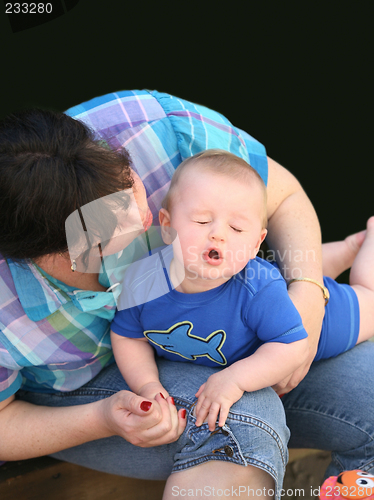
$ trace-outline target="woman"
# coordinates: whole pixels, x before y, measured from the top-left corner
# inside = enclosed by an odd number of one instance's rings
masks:
[[[198,435],[191,427],[185,432],[185,410],[190,412],[196,390],[211,373],[211,369],[188,365],[189,376],[178,377],[178,366],[172,362],[159,361],[160,379],[180,408],[178,413],[172,399],[145,401],[130,392],[112,361],[108,340],[109,322],[114,315],[115,303],[108,274],[95,272],[86,273],[82,262],[69,255],[64,223],[74,211],[80,216],[88,203],[120,191],[132,193],[145,227],[149,225],[147,205],[156,216],[173,171],[182,159],[202,149],[217,147],[224,148],[247,159],[268,182],[269,246],[286,258],[279,261],[285,277],[300,276],[322,281],[320,229],[313,208],[297,180],[277,163],[266,158],[264,148],[246,133],[235,128],[221,115],[203,107],[157,92],[135,91],[107,95],[71,109],[66,113],[95,129],[95,139],[106,143],[97,143],[80,123],[67,117],[42,112],[20,116],[17,120],[3,122],[0,132],[1,241],[0,252],[7,258],[1,262],[0,361],[1,403],[0,410],[0,460],[15,460],[47,454],[97,469],[127,476],[162,479],[182,469],[188,469],[186,488],[214,487],[226,491],[246,485],[253,489],[264,488],[272,495],[275,486],[279,497],[287,454],[288,431],[280,398],[270,389],[246,395],[232,409],[228,429],[210,434],[204,426]],[[277,393],[288,393],[282,398],[291,432],[291,445],[338,450],[328,473],[359,467],[369,472],[373,466],[373,430],[366,415],[374,398],[365,397],[365,409],[360,406],[356,389],[365,385],[359,366],[371,369],[368,360],[374,346],[365,344],[331,361],[315,363],[303,381],[315,353],[324,310],[324,300],[317,286],[295,281],[289,288],[290,295],[301,315],[310,340],[310,357],[303,369],[276,387]],[[110,251],[110,242],[102,241],[97,247],[101,258]],[[312,255],[316,258],[298,262],[292,250]],[[173,498],[173,474],[168,481],[164,498]],[[350,384],[344,399],[337,396],[345,374],[344,384]],[[123,147],[131,153],[132,171]],[[83,234],[90,234],[82,217]],[[130,234],[134,237],[140,233],[139,227]]]

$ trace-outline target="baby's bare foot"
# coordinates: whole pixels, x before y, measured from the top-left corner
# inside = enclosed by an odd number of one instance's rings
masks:
[[[344,239],[344,243],[345,242],[347,246],[346,251],[346,256],[348,260],[352,260],[351,264],[347,267],[351,267],[352,263],[363,243],[365,239],[367,231],[363,229],[363,231],[356,233],[353,234]],[[373,218],[373,223],[374,221],[374,216]]]
[[[354,260],[350,274],[349,283],[353,286],[355,285],[360,287],[360,293],[362,294],[364,288],[366,289],[365,293],[374,292],[373,282],[374,272],[373,258],[374,252],[374,217],[370,217],[367,222],[367,228],[363,243],[359,249],[358,253]],[[361,314],[361,308],[362,304],[366,303],[361,294],[361,299],[358,300],[364,301],[360,305],[360,316]],[[372,301],[373,299],[369,299],[371,312],[373,310]],[[372,327],[368,328],[372,333]],[[366,314],[361,317],[367,317]],[[361,331],[361,325],[360,327],[360,333]]]
[[[323,274],[334,279],[340,275],[343,272],[351,267],[366,237],[367,231],[365,230],[353,234],[341,241],[327,243],[322,245],[323,267]],[[373,219],[373,231],[374,229],[374,216]]]
[[[367,222],[367,231],[369,232],[374,231],[374,216],[373,216],[369,218]]]

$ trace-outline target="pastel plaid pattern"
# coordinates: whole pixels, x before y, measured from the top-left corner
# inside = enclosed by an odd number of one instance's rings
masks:
[[[76,290],[43,274],[38,268],[29,262],[20,266],[0,258],[0,400],[6,399],[20,388],[41,392],[70,391],[80,387],[90,380],[105,366],[113,361],[110,345],[109,327],[115,312],[115,301],[112,293]],[[156,220],[161,202],[167,191],[173,172],[182,160],[202,150],[209,148],[219,148],[227,150],[245,159],[259,172],[263,179],[267,182],[267,161],[265,148],[248,134],[235,127],[222,115],[203,106],[164,93],[143,91],[123,91],[99,97],[69,109],[67,114],[84,122],[95,131],[97,139],[105,140],[112,148],[126,147],[130,152],[134,168],[142,179],[147,190],[149,205]],[[100,275],[100,282],[105,286],[109,286],[108,276]]]
[[[80,291],[44,277],[35,266],[26,263],[19,266],[11,261],[7,263],[3,258],[0,262],[0,301],[0,376],[1,400],[5,399],[21,387],[25,389],[46,392],[74,390],[92,379],[104,366],[113,361],[110,343],[109,325],[115,311],[115,302],[112,293]]]
[[[69,109],[66,113],[83,122],[96,131],[97,139],[105,140],[113,149],[127,148],[131,155],[133,166],[143,181],[149,196],[148,202],[156,222],[158,218],[158,211],[168,189],[171,178],[176,167],[186,158],[208,148],[218,148],[227,150],[241,157],[252,165],[267,183],[267,160],[265,147],[247,133],[235,127],[222,115],[201,105],[192,103],[165,93],[154,91],[121,91],[96,98]]]

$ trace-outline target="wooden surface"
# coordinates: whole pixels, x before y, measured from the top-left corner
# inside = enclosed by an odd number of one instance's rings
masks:
[[[132,500],[161,500],[165,481],[150,481],[128,478],[99,472],[75,465],[59,461],[49,457],[41,457],[39,458],[16,462],[8,462],[0,467],[0,500]],[[290,451],[290,463],[316,453],[317,450],[295,449]]]
[[[164,481],[148,481],[132,479],[99,472],[75,465],[63,462],[47,457],[37,458],[20,462],[8,462],[0,468],[0,500],[146,500],[161,500],[164,486]]]
[[[289,449],[289,459],[288,464],[289,464],[295,461],[303,458],[307,456],[315,454],[320,452],[320,450],[314,449]]]

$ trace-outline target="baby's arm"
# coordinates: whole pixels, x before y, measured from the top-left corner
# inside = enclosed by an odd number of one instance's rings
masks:
[[[119,335],[111,331],[111,339],[113,351],[116,361],[121,373],[132,391],[148,399],[154,399],[157,393],[161,393],[164,398],[169,397],[168,393],[161,384],[159,380],[159,376],[153,349],[145,338],[130,338]]]
[[[308,355],[308,339],[304,338],[288,344],[276,342],[269,342],[260,346],[254,354],[242,360],[237,361],[230,366],[210,376],[206,383],[202,385],[196,395],[198,399],[196,410],[197,420],[195,425],[200,426],[208,415],[208,424],[211,432],[215,429],[216,421],[219,413],[219,427],[223,426],[233,403],[239,400],[244,392],[251,392],[272,386],[282,380],[304,363]]]

